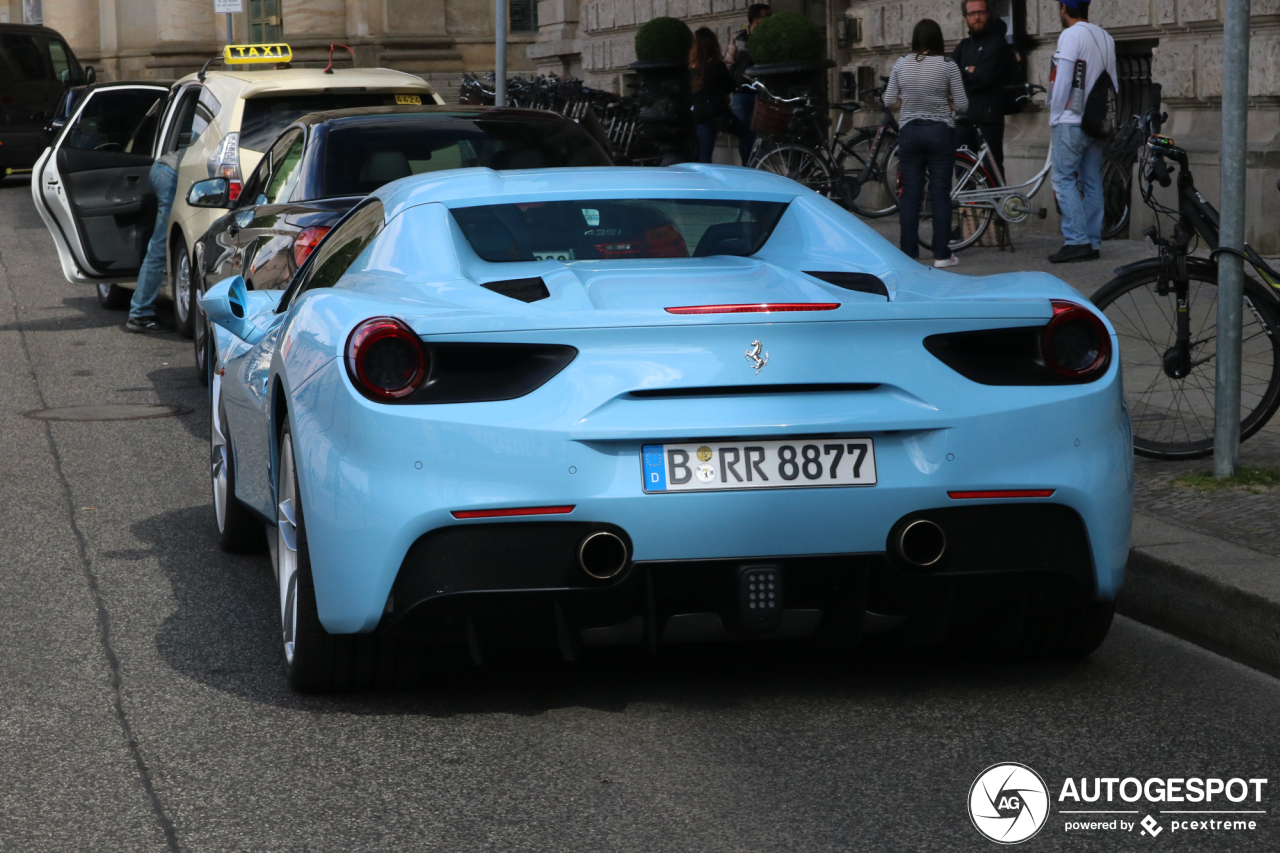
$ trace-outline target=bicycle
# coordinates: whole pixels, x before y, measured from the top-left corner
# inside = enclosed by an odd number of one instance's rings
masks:
[[[1253,435],[1272,417],[1280,403],[1280,274],[1246,244],[1243,253],[1219,247],[1219,212],[1196,190],[1185,151],[1159,132],[1168,115],[1160,112],[1159,90],[1154,86],[1153,105],[1141,123],[1147,140],[1141,154],[1140,188],[1143,200],[1155,213],[1176,216],[1171,238],[1162,235],[1158,224],[1143,232],[1158,249],[1159,256],[1118,268],[1116,277],[1092,296],[1094,304],[1104,312],[1116,330],[1135,453],[1147,457],[1168,460],[1200,458],[1213,453],[1218,255],[1228,251],[1243,258],[1263,281],[1245,275],[1242,340],[1241,441]],[[1177,210],[1166,207],[1154,197],[1154,184],[1171,185],[1170,161],[1177,166]],[[1201,242],[1211,250],[1208,257],[1193,255],[1194,245]]]
[[[842,138],[843,119],[862,108],[855,102],[817,106],[806,94],[786,99],[773,96],[761,81],[755,81],[749,85],[757,94],[758,106],[762,100],[777,122],[778,133],[761,132],[753,149],[748,166],[787,177],[847,207],[851,204],[849,183],[840,164],[852,154],[848,147],[854,138]],[[827,134],[822,113],[827,108],[837,110],[841,113],[833,136]]]
[[[884,108],[878,126],[858,128],[850,132],[850,137],[841,147],[842,156],[838,164],[843,176],[841,187],[842,199],[850,210],[867,218],[879,218],[896,212],[898,204],[896,179],[900,172],[898,161],[898,123],[891,110]],[[869,91],[870,99],[883,105],[882,98],[884,86]],[[881,77],[886,83],[889,78]]]
[[[997,214],[1009,224],[1021,223],[1034,213],[1042,219],[1047,217],[1047,208],[1032,209],[1031,201],[1040,191],[1052,170],[1052,145],[1048,150],[1042,167],[1034,176],[1020,184],[1009,186],[976,122],[961,115],[957,120],[972,125],[980,144],[978,152],[962,147],[957,152],[951,194],[953,206],[950,247],[955,252],[977,243]],[[1104,237],[1116,236],[1128,221],[1129,172],[1109,150],[1103,154]],[[923,248],[932,247],[931,213],[926,199],[922,209],[920,241]],[[1020,101],[1045,91],[1043,87],[1032,84],[1021,84]]]

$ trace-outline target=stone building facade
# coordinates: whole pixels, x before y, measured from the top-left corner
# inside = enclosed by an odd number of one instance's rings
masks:
[[[298,66],[324,65],[331,41],[347,44],[355,51],[357,65],[395,68],[423,76],[451,101],[464,71],[483,72],[494,68],[494,2],[488,0],[260,0],[242,0],[243,13],[232,16],[235,42],[250,42],[250,31],[275,36],[291,45]],[[199,68],[207,58],[220,53],[226,41],[225,17],[215,13],[213,0],[41,0],[38,7],[44,24],[61,32],[83,63],[96,66],[103,79],[175,79]],[[514,73],[533,69],[523,50],[536,39],[535,0],[512,0],[512,20],[526,31],[509,35],[509,66]],[[0,18],[7,7],[9,21],[22,22],[32,0],[0,0]],[[334,52],[339,66],[352,62],[345,50]]]

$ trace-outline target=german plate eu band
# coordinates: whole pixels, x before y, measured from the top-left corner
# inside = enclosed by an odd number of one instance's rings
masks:
[[[644,488],[645,492],[706,491],[771,488],[854,486],[875,486],[877,479],[873,439],[868,438],[833,437],[731,442],[686,443],[642,446]]]

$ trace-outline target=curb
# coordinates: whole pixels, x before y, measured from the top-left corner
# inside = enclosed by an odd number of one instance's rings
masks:
[[[1246,664],[1274,674],[1280,674],[1280,559],[1167,523],[1135,511],[1132,542],[1125,583],[1116,607],[1119,613],[1171,633]]]

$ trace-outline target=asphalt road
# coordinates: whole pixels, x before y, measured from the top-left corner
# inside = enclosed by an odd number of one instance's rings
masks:
[[[217,550],[207,473],[207,406],[186,339],[124,335],[123,316],[100,309],[91,290],[65,283],[24,181],[0,184],[0,656],[0,851],[469,851],[864,851],[995,850],[970,824],[965,805],[972,780],[991,763],[1018,760],[1039,771],[1055,794],[1065,777],[1273,777],[1280,766],[1280,681],[1123,618],[1092,660],[1068,665],[995,665],[939,652],[845,656],[691,655],[650,665],[621,661],[457,671],[423,691],[323,698],[293,696],[281,680],[272,576],[267,556],[232,557]],[[1277,817],[1258,814],[1258,830],[1223,836],[1200,833],[1066,833],[1056,804],[1045,828],[1025,850],[1278,849]],[[186,416],[124,422],[63,423],[28,419],[23,413],[51,406],[157,402],[190,408]],[[1258,807],[1270,811],[1277,778]]]

